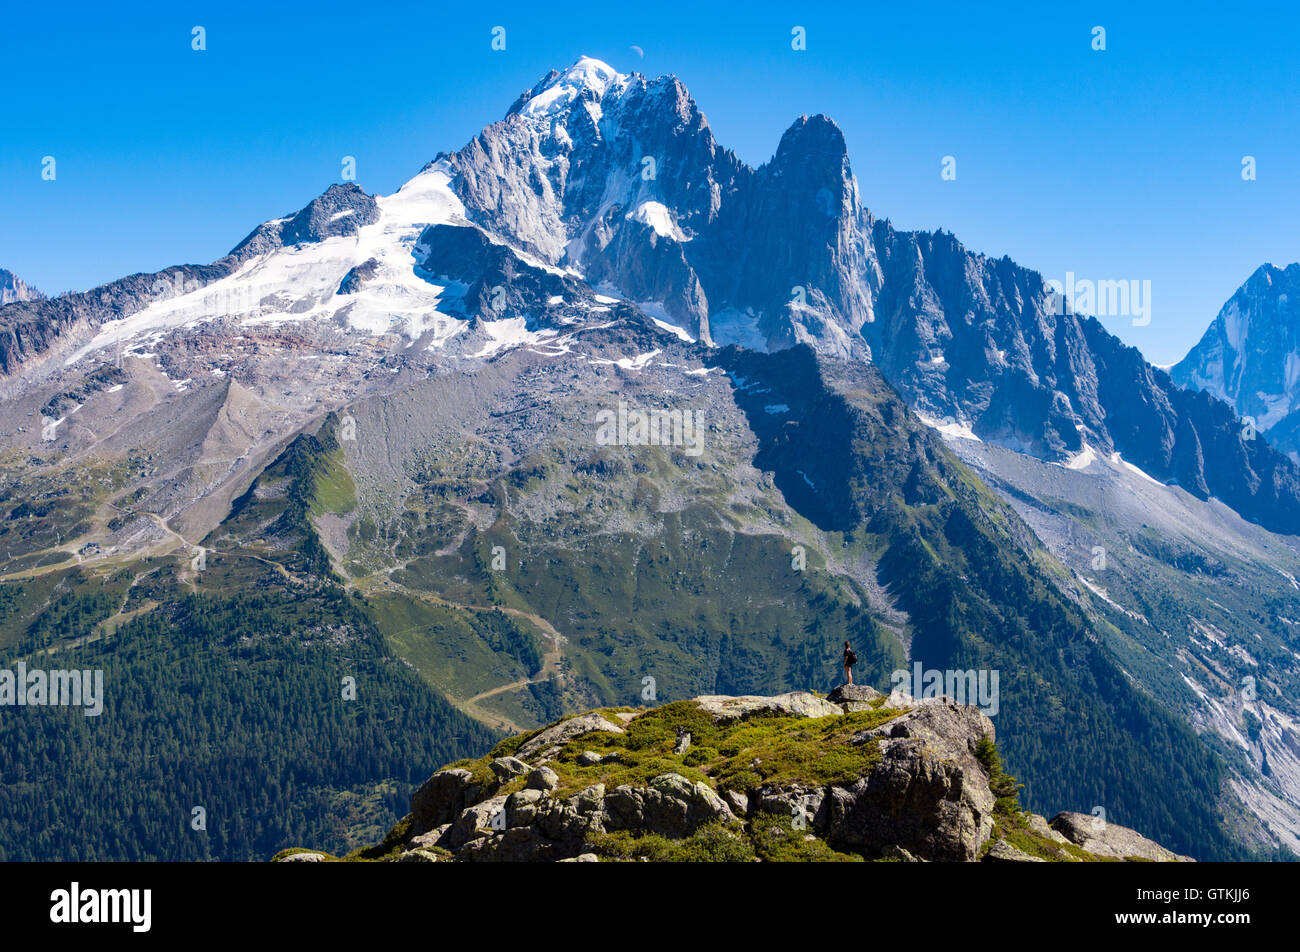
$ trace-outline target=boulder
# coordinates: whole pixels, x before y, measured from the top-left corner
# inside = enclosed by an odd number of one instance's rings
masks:
[[[994,801],[987,773],[973,753],[979,738],[994,731],[988,719],[976,709],[948,703],[923,705],[882,726],[855,735],[854,742],[878,741],[882,757],[880,763],[867,775],[850,784],[829,788],[826,838],[835,846],[879,854],[887,845],[897,845],[926,860],[973,861],[979,858],[980,848],[992,833]]]
[[[750,808],[750,799],[747,793],[735,790],[726,790],[722,795],[735,815],[741,817],[748,815]]]
[[[489,766],[500,783],[504,784],[518,776],[525,774],[530,770],[530,766],[522,760],[516,757],[508,756],[494,759]]]
[[[310,863],[323,862],[328,859],[328,855],[318,852],[298,852],[279,858],[276,862],[285,863]]]
[[[531,770],[526,781],[526,788],[530,790],[550,792],[559,786],[559,775],[552,769],[544,765]]]
[[[577,737],[597,731],[624,733],[624,729],[614,724],[599,714],[589,713],[565,720],[546,728],[521,746],[517,752],[518,757],[537,762],[552,759],[566,743]]]
[[[1028,824],[1030,829],[1037,834],[1061,844],[1072,842],[1061,833],[1050,826],[1045,818],[1040,815],[1030,813],[1028,817]]]
[[[1096,816],[1072,812],[1061,812],[1050,821],[1050,826],[1076,845],[1087,851],[1106,858],[1123,859],[1135,858],[1163,862],[1195,862],[1193,858],[1177,854],[1144,837],[1132,829],[1107,822]]]
[[[700,826],[713,821],[731,822],[736,819],[729,806],[713,789],[703,782],[694,783],[679,774],[670,773],[655,777],[647,787],[620,786],[605,796],[604,806],[608,816],[607,825],[610,830],[622,829],[655,833],[673,839],[687,838]]]
[[[883,697],[881,693],[873,688],[863,685],[840,685],[833,689],[827,696],[827,701],[840,705],[845,712],[851,712],[872,709],[871,702]]]
[[[1045,862],[1044,859],[1027,854],[1003,840],[995,841],[985,856],[985,862],[1001,862],[1020,863]]]
[[[504,812],[508,797],[497,796],[466,807],[452,824],[446,836],[446,848],[456,850],[473,840],[490,835],[493,831],[492,827],[493,819]]]
[[[412,833],[417,834],[424,833],[438,826],[453,822],[476,797],[479,791],[470,771],[460,768],[452,768],[436,771],[411,797]]]
[[[443,839],[452,826],[450,822],[436,827],[424,833],[412,836],[407,841],[406,845],[412,849],[440,846],[444,846]]]
[[[808,692],[791,692],[770,697],[758,696],[701,696],[691,699],[718,724],[729,723],[746,718],[760,712],[773,712],[789,716],[820,717],[844,714],[843,710],[837,705]]]
[[[792,821],[799,820],[804,824],[803,828],[825,833],[829,823],[829,812],[825,789],[795,784],[776,788],[761,788],[749,798],[751,810],[780,815]]]

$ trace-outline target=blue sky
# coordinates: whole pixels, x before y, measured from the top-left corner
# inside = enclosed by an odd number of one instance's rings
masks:
[[[340,178],[342,156],[357,157],[357,182],[371,192],[391,192],[438,152],[459,148],[547,70],[588,54],[627,72],[677,73],[690,89],[720,140],[754,165],[769,158],[784,129],[800,114],[826,113],[843,127],[864,201],[899,227],[951,230],[971,249],[1015,260],[1052,278],[1151,280],[1151,322],[1135,328],[1127,318],[1106,319],[1107,327],[1159,364],[1180,359],[1230,295],[1259,264],[1300,260],[1300,133],[1295,56],[1300,14],[1283,5],[1229,8],[1180,4],[1137,12],[1128,4],[1003,5],[998,12],[974,4],[872,5],[766,4],[715,11],[705,4],[361,4],[324,2],[310,4],[178,3],[107,5],[9,5],[0,39],[0,263],[47,292],[92,287],[121,275],[224,255],[259,222],[297,209]],[[1257,158],[1257,181],[1241,180],[1242,156]],[[206,27],[207,51],[191,50],[191,27]],[[507,50],[491,51],[491,29],[506,26]],[[790,49],[794,25],[807,28],[807,51]],[[944,155],[956,157],[956,181],[939,177]],[[1090,49],[1095,25],[1107,29],[1105,52]],[[42,158],[56,158],[57,179],[41,180]]]

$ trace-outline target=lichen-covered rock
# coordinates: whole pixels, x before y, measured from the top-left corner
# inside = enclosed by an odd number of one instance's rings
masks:
[[[499,830],[506,829],[504,814],[507,797],[497,796],[466,807],[452,824],[446,836],[447,848],[455,850],[475,839],[490,835],[493,829],[494,819]]]
[[[840,705],[847,711],[854,711],[870,709],[871,703],[883,697],[882,693],[866,685],[846,684],[837,686],[827,696],[827,701]]]
[[[550,791],[556,789],[559,783],[559,775],[549,767],[542,765],[531,771],[526,779],[526,787],[531,790],[542,791]]]
[[[688,837],[704,824],[717,821],[733,821],[735,817],[727,803],[710,787],[702,782],[693,783],[682,775],[670,773],[653,778],[648,787],[619,786],[605,797],[608,828],[612,830],[642,830],[673,838]]]
[[[530,766],[522,760],[516,757],[501,757],[493,760],[490,765],[491,769],[501,783],[506,783],[515,777],[528,773]]]
[[[830,816],[825,789],[796,784],[779,788],[761,788],[752,794],[749,801],[751,810],[785,816],[791,820],[793,828],[814,830],[824,833],[828,828]]]
[[[1043,816],[1030,813],[1027,817],[1029,828],[1034,833],[1058,844],[1064,844],[1072,842],[1057,830],[1052,828]]]
[[[624,728],[614,724],[599,714],[589,713],[565,720],[547,728],[520,746],[516,754],[521,759],[536,762],[542,762],[554,756],[564,744],[577,737],[597,731],[624,733]]]

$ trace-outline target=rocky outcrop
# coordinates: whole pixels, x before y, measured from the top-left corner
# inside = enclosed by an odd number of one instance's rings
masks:
[[[728,723],[746,718],[759,712],[789,714],[806,717],[821,717],[844,713],[842,708],[813,694],[806,692],[792,692],[771,697],[753,696],[702,696],[694,699],[701,709],[710,715],[715,723]]]
[[[1051,828],[1079,847],[1099,857],[1114,859],[1139,859],[1163,862],[1191,862],[1191,857],[1178,855],[1130,829],[1108,822],[1097,816],[1063,811],[1050,821]]]
[[[943,698],[900,709],[884,708],[887,698],[869,687],[843,685],[826,698],[804,691],[769,697],[702,696],[680,705],[631,714],[622,728],[597,712],[567,719],[528,736],[511,753],[437,771],[412,797],[410,815],[388,837],[377,858],[406,862],[455,861],[590,861],[622,855],[611,845],[643,842],[697,844],[719,835],[731,843],[756,843],[786,829],[833,852],[891,861],[1033,862],[1105,858],[1182,859],[1130,830],[1112,825],[1097,830],[1093,818],[1061,813],[1049,826],[1041,816],[999,810],[983,751],[993,739],[993,723],[976,709]],[[820,780],[773,761],[790,752],[807,772],[821,755],[858,759],[863,768],[852,775]],[[641,779],[628,779],[648,764],[665,764],[673,758],[683,766]],[[709,746],[702,751],[679,744],[689,722]],[[763,728],[788,735],[788,743],[762,746]],[[740,774],[754,779],[736,783],[736,767],[765,772]],[[281,855],[283,860],[312,861],[300,853]],[[1016,843],[1003,838],[1001,829],[1016,829]],[[603,754],[588,748],[603,738]]]
[[[989,788],[989,776],[974,754],[980,738],[993,736],[993,723],[975,708],[948,703],[923,705],[878,728],[862,732],[854,742],[878,741],[882,756],[880,766],[851,785],[830,787],[825,817],[828,840],[875,854],[892,843],[930,860],[976,861],[993,828],[995,799]]]

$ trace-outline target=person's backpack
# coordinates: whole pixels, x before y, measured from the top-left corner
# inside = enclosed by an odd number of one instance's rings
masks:
[[[846,650],[845,661],[848,666],[852,666],[855,665],[857,660],[855,652],[851,648]]]

